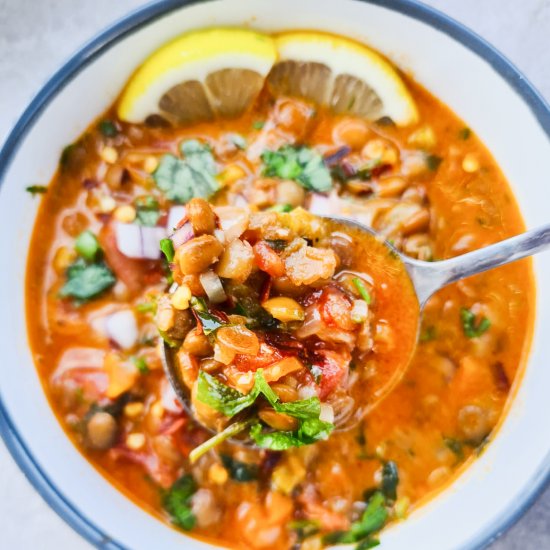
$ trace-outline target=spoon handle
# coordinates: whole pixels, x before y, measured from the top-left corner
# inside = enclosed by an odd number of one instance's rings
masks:
[[[448,284],[482,272],[526,257],[550,248],[550,224],[548,224],[478,250],[446,260],[435,262],[425,262],[404,258],[407,268],[412,279],[421,305],[422,306],[433,293]]]

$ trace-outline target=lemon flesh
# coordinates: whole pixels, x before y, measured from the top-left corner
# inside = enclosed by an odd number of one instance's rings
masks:
[[[277,54],[274,41],[271,37],[245,29],[222,28],[203,30],[187,33],[168,43],[153,53],[134,74],[121,96],[118,106],[119,119],[137,123],[145,121],[149,117],[158,115],[174,124],[186,124],[204,120],[211,120],[217,116],[236,117],[243,113],[261,91],[266,77],[276,60]]]
[[[416,122],[418,118],[416,106],[404,83],[390,63],[381,56],[364,45],[344,38],[316,32],[290,32],[279,35],[275,40],[279,59],[268,76],[268,84],[273,94],[299,96],[319,104],[329,106],[335,113],[347,113],[375,120],[385,116],[389,117],[398,125],[403,126]]]

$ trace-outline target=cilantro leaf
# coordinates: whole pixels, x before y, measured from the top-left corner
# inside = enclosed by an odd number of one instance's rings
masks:
[[[220,186],[214,177],[216,173],[215,162],[209,146],[194,140],[183,141],[180,148],[185,156],[184,160],[171,154],[167,154],[163,156],[158,167],[153,176],[157,185],[165,194],[166,198],[172,201],[185,204],[194,197],[208,198],[216,192]]]
[[[114,137],[118,134],[118,130],[115,124],[110,120],[102,120],[98,125],[99,130],[103,136],[108,137]]]
[[[88,264],[83,259],[79,259],[67,269],[67,281],[61,289],[59,295],[63,298],[68,297],[72,297],[80,301],[87,301],[99,295],[116,283],[116,279],[112,272],[106,264],[102,263]]]
[[[491,324],[490,320],[483,316],[477,323],[476,319],[476,315],[467,308],[461,308],[460,314],[463,330],[467,338],[475,338],[480,336],[486,332],[490,328]]]
[[[220,457],[224,467],[228,472],[231,479],[241,483],[253,481],[257,479],[259,470],[257,464],[251,464],[239,461],[226,454],[221,454]]]
[[[193,513],[191,507],[191,499],[197,488],[196,482],[190,474],[186,474],[177,480],[166,493],[163,498],[163,507],[168,513],[173,524],[186,530],[192,530],[196,523],[196,518]]]
[[[161,250],[164,254],[168,262],[172,262],[174,257],[175,253],[174,245],[172,240],[168,238],[165,238],[160,241],[160,246]]]
[[[329,191],[332,187],[332,182],[329,170],[325,165],[322,156],[314,150],[307,147],[295,147],[287,145],[282,147],[277,151],[265,151],[262,155],[262,160],[265,165],[264,174],[269,177],[278,177],[284,179],[291,179],[302,185],[305,189],[321,192]]]
[[[302,421],[298,429],[294,432],[286,431],[263,432],[262,425],[258,423],[252,426],[249,434],[259,447],[276,451],[280,451],[295,447],[309,445],[321,440],[326,440],[334,428],[333,424],[314,418],[310,418]]]
[[[209,312],[206,302],[203,298],[195,297],[191,297],[191,306],[201,323],[204,334],[208,336],[210,334],[214,332],[219,328],[223,326],[228,326],[228,323],[222,320],[215,315]]]
[[[159,203],[153,196],[146,196],[136,199],[136,223],[143,226],[153,227],[156,226],[160,217]]]

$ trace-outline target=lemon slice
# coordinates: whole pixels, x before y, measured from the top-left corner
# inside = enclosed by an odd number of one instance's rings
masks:
[[[187,33],[168,43],[153,53],[136,72],[127,85],[118,103],[118,114],[121,119],[131,122],[144,122],[148,117],[159,115],[174,124],[188,124],[198,121],[211,120],[217,116],[236,117],[243,113],[260,92],[277,56],[274,41],[271,37],[245,29],[225,28],[215,28]]]
[[[322,104],[330,106],[334,112],[352,114],[374,120],[388,115],[397,125],[404,126],[415,122],[418,118],[416,106],[407,88],[392,65],[381,56],[362,44],[344,38],[317,32],[290,32],[279,35],[275,40],[279,59],[269,74],[268,83],[272,93],[297,96]]]

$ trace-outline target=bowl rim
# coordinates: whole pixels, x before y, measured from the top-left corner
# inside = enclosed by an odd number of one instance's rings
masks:
[[[90,63],[128,35],[155,20],[187,6],[208,2],[208,0],[156,0],[134,10],[108,26],[80,48],[61,66],[32,99],[9,133],[0,151],[0,187],[11,163],[21,144],[42,113],[59,92]],[[482,58],[509,84],[528,106],[550,140],[550,106],[538,91],[513,63],[482,37],[458,21],[434,8],[415,0],[354,0],[382,7],[420,21],[431,26],[455,40]],[[125,546],[113,539],[81,513],[79,509],[60,492],[33,456],[11,418],[0,395],[0,434],[9,452],[28,480],[50,507],[72,528],[95,547],[110,550],[126,550]],[[546,456],[542,467],[535,473],[534,480],[522,499],[510,505],[504,513],[470,541],[464,548],[484,548],[517,522],[536,500],[550,482],[550,455]]]

